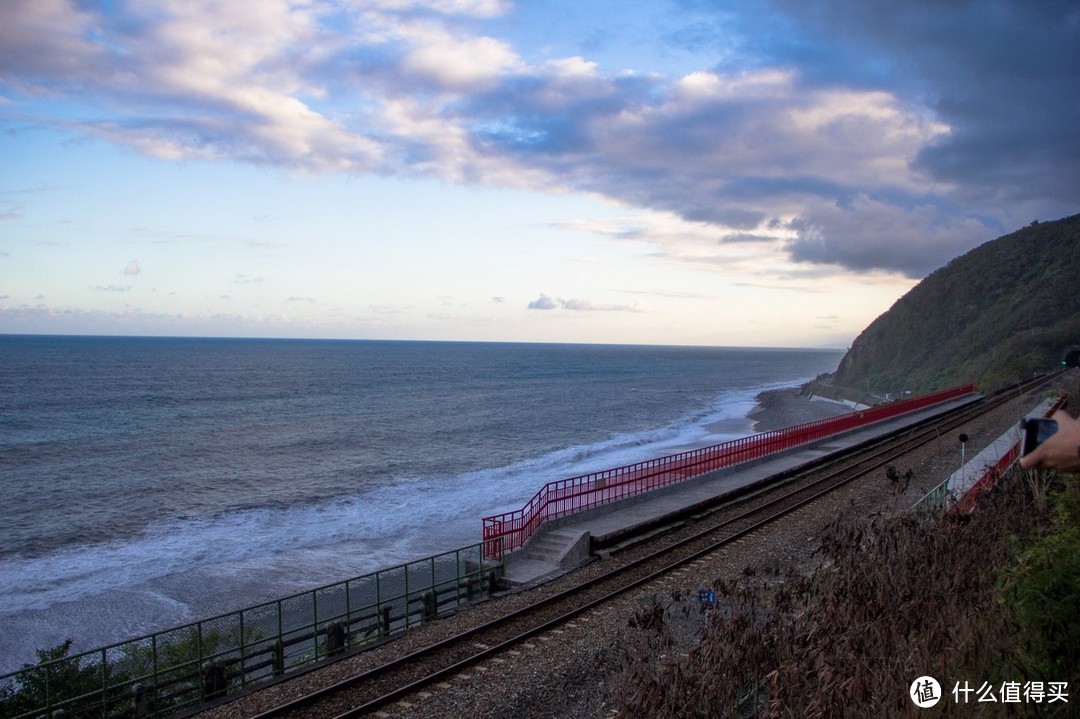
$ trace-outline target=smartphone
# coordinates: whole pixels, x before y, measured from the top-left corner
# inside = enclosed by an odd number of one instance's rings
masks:
[[[1024,433],[1022,454],[1026,455],[1055,433],[1059,427],[1055,420],[1042,418],[1025,418],[1021,420],[1020,426]]]

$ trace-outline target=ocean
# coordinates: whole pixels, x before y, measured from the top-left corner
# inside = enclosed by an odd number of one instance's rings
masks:
[[[827,350],[428,342],[0,336],[0,673],[34,660],[34,651],[73,638],[77,651],[100,646],[480,541],[482,516],[522,507],[545,482],[716,443],[753,432],[748,417],[760,392],[798,384],[837,367],[842,352]]]

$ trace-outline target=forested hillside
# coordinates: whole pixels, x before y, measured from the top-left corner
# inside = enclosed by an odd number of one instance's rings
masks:
[[[1080,214],[1056,221],[1040,222],[987,243],[955,259],[925,278],[861,333],[843,359],[831,382],[836,386],[881,395],[912,391],[916,394],[971,381],[987,390],[1059,365],[1066,349],[1080,344]]]

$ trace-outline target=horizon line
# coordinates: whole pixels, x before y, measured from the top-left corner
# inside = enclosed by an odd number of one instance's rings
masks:
[[[756,350],[786,350],[846,352],[851,347],[821,346],[758,345],[671,344],[665,343],[585,342],[534,340],[453,339],[401,338],[363,338],[312,336],[263,336],[217,335],[133,334],[42,332],[0,332],[0,338],[138,339],[209,340],[267,342],[277,341],[290,342],[414,343],[513,345],[541,345],[595,347],[639,347]]]

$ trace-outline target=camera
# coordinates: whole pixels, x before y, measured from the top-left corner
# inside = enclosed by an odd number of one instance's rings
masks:
[[[1027,455],[1057,431],[1058,425],[1055,420],[1042,418],[1025,418],[1021,420],[1020,426],[1024,433],[1022,455]]]

